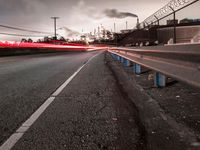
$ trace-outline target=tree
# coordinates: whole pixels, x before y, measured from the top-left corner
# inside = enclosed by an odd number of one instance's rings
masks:
[[[24,38],[22,38],[21,42],[23,43],[28,41]]]
[[[33,43],[33,41],[30,37],[27,42],[29,43]]]

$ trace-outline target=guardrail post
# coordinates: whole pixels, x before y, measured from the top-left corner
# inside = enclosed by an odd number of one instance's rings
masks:
[[[126,58],[125,65],[126,67],[130,67],[131,65],[131,64],[130,60],[127,60]]]
[[[124,62],[124,58],[122,57],[121,56],[120,62],[123,63]]]
[[[123,64],[125,67],[129,67],[129,60],[125,59],[124,57],[123,60]]]
[[[121,57],[120,62],[123,64],[125,60],[125,58]]]
[[[158,72],[155,72],[154,75],[154,86],[159,87],[165,87],[166,85],[166,76]]]
[[[127,66],[126,65],[127,60],[124,58],[123,59],[123,63],[122,61],[123,65],[123,66]]]
[[[113,54],[115,60],[118,60],[118,56],[115,54]]]
[[[141,74],[142,70],[141,65],[137,64],[135,64],[134,63],[133,68],[134,73],[138,75]]]
[[[113,53],[113,57],[116,61],[117,60],[117,56],[114,54]]]
[[[114,58],[115,58],[115,54],[110,53],[112,54],[110,55]]]
[[[117,55],[117,60],[120,61],[121,60],[120,56]]]

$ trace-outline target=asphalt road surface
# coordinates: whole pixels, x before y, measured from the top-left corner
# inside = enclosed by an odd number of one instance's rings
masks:
[[[0,58],[0,144],[4,143],[6,139],[20,127],[22,123],[28,119],[44,102],[60,86],[90,58],[96,56],[89,62],[82,69],[55,99],[39,118],[13,147],[14,150],[39,150],[64,149],[75,150],[79,149],[90,150],[105,150],[110,149],[125,150],[145,149],[145,140],[142,134],[138,119],[138,112],[123,93],[108,67],[105,65],[105,52],[94,52],[55,54],[48,54],[12,57],[6,57]]]

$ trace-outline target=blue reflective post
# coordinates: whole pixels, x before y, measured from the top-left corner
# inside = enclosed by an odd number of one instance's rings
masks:
[[[130,60],[127,60],[126,58],[125,65],[126,67],[130,67],[131,65],[131,64]]]
[[[123,66],[125,66],[126,68],[127,59],[123,58]]]
[[[114,58],[116,61],[118,56],[116,54],[112,54],[114,55]]]
[[[142,69],[141,65],[137,64],[135,64],[134,63],[133,68],[134,73],[138,75],[141,74],[142,70]]]
[[[154,86],[159,87],[165,87],[166,85],[166,76],[158,72],[155,72],[154,77]]]
[[[122,56],[120,62],[123,63],[124,62],[124,58]]]
[[[117,60],[120,61],[121,60],[120,56],[117,56]]]

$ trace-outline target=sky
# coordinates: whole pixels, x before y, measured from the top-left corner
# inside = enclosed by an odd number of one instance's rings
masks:
[[[132,16],[118,19],[110,16],[108,11],[114,10],[118,12],[128,12],[137,15],[141,22],[171,0],[0,0],[0,24],[7,25],[29,29],[42,31],[49,32],[53,32],[53,20],[50,18],[53,16],[60,17],[57,21],[57,28],[65,27],[74,31],[80,32],[91,32],[99,26],[102,25],[109,30],[113,30],[114,22],[116,23],[116,30],[119,31],[126,28],[126,20],[128,23],[128,28],[132,29],[136,23],[136,18]],[[27,34],[27,32],[22,32],[0,28],[0,32],[14,33]],[[0,35],[0,39],[17,39],[12,37]]]

